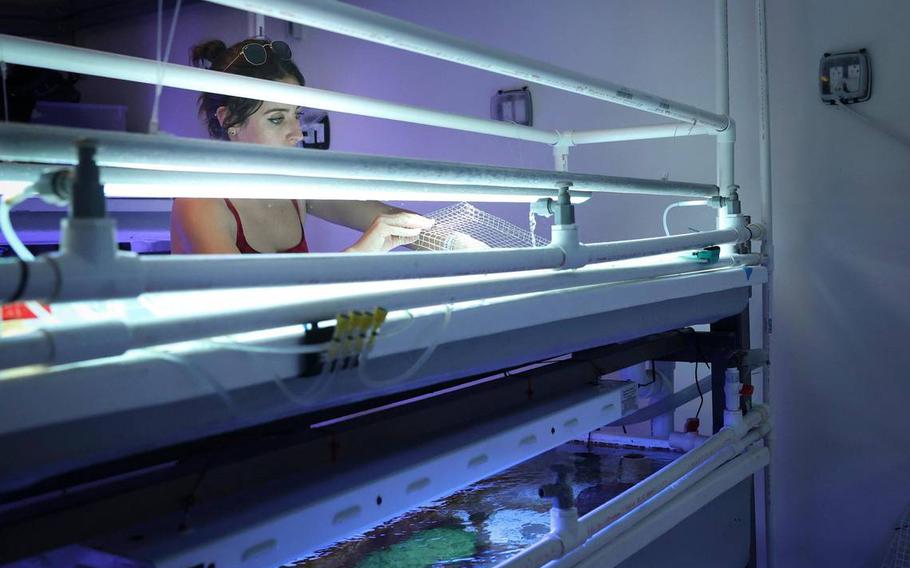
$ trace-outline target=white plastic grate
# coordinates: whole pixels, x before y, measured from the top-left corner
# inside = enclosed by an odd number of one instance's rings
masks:
[[[889,548],[881,568],[910,568],[910,508],[908,508],[895,527],[895,531],[890,541]]]
[[[543,246],[549,244],[549,240],[534,235],[529,231],[477,208],[466,202],[463,202],[435,211],[425,216],[436,220],[435,225],[430,229],[421,233],[414,246],[419,249],[432,250],[449,250],[471,248],[513,248]]]

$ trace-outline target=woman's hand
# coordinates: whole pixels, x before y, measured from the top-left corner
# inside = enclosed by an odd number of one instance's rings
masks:
[[[401,212],[400,213],[384,214],[378,215],[357,242],[345,251],[350,252],[385,252],[397,247],[416,242],[421,232],[433,226],[436,221],[413,213]]]

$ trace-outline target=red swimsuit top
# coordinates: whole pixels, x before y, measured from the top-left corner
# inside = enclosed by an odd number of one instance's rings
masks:
[[[261,252],[254,249],[248,242],[245,237],[240,217],[236,209],[230,200],[226,198],[224,200],[228,208],[235,218],[237,227],[236,245],[240,253],[245,254],[258,254]],[[277,252],[281,253],[305,253],[309,252],[298,204],[295,200],[291,200],[296,212],[301,225],[301,240],[296,246]]]

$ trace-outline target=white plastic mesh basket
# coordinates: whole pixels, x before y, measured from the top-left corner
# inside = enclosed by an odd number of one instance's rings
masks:
[[[881,568],[910,568],[910,508],[908,508],[895,527],[894,533],[889,544],[889,548]]]
[[[436,220],[435,225],[427,231],[423,231],[414,245],[416,248],[430,250],[449,250],[467,248],[512,248],[542,246],[549,244],[549,240],[535,235],[529,231],[477,208],[466,202],[463,202],[435,211],[425,216]]]

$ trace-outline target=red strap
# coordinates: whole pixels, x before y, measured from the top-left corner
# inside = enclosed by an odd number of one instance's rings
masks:
[[[225,198],[224,201],[235,219],[237,228],[236,245],[239,252],[243,254],[259,254],[260,252],[252,247],[246,239],[239,214],[235,207],[229,199]],[[301,239],[294,247],[278,252],[283,253],[304,253],[309,252],[304,230],[299,206],[296,200],[291,200],[297,214],[301,229]]]
[[[243,254],[255,254],[260,252],[256,250],[248,243],[245,237],[241,220],[238,212],[230,199],[225,198],[224,200],[228,208],[235,218],[236,224],[236,246],[239,252]]]

